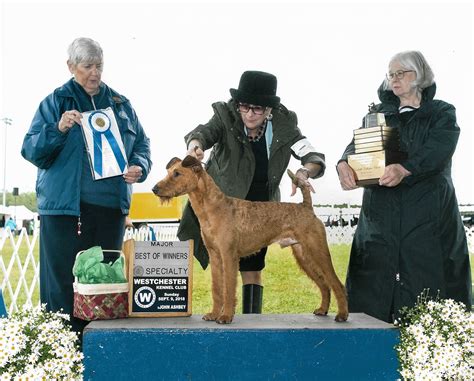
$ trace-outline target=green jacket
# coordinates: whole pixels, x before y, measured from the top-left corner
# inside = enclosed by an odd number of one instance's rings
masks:
[[[252,181],[255,169],[255,159],[252,148],[244,131],[244,126],[233,100],[226,102],[213,103],[214,114],[208,123],[199,126],[184,137],[187,145],[193,139],[199,140],[205,150],[213,148],[206,166],[206,169],[219,187],[226,195],[242,199],[246,197]],[[268,168],[269,192],[270,200],[280,200],[279,184],[290,160],[292,154],[304,164],[309,162],[319,164],[323,167],[316,177],[323,176],[325,169],[324,155],[313,151],[299,157],[289,148],[296,143],[305,138],[297,126],[297,115],[281,105],[279,109],[273,109],[272,130]],[[178,236],[180,240],[194,239],[194,255],[205,269],[208,263],[208,255],[200,236],[200,226],[188,202],[185,208],[178,231]]]
[[[361,214],[353,241],[346,284],[351,312],[363,312],[387,322],[392,321],[392,312],[396,317],[401,306],[413,306],[422,290],[428,287],[432,296],[438,295],[442,298],[452,298],[471,307],[471,278],[467,242],[451,177],[451,159],[456,147],[460,131],[456,122],[455,107],[445,102],[433,99],[436,91],[436,84],[423,91],[421,106],[404,124],[398,112],[399,100],[392,92],[379,89],[379,97],[382,103],[377,105],[375,111],[384,113],[389,127],[399,127],[401,150],[408,153],[408,157],[401,164],[412,173],[397,186],[392,188],[377,186],[364,188]],[[353,140],[347,147],[341,159],[347,161],[347,155],[354,152]]]

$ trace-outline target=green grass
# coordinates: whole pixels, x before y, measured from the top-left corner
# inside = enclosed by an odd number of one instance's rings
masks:
[[[320,299],[319,290],[299,268],[292,255],[289,248],[280,249],[278,245],[271,245],[266,258],[266,267],[263,272],[264,298],[263,313],[310,313],[319,305]],[[210,311],[211,301],[211,272],[209,267],[204,271],[195,259],[193,275],[193,293],[192,308],[193,314],[202,314]],[[330,245],[331,256],[335,270],[340,280],[344,283],[346,275],[350,249],[350,244]],[[0,253],[7,268],[13,251],[11,243],[8,239]],[[19,275],[18,267],[15,263],[10,279],[14,289],[18,283]],[[24,264],[28,250],[24,238],[20,250],[20,257]],[[239,275],[237,291],[238,295],[237,313],[241,313],[241,283]],[[33,268],[30,263],[27,274],[28,288],[33,277]],[[39,299],[39,289],[37,285],[33,297],[33,303],[37,303]],[[336,309],[334,294],[332,294],[330,313],[334,313]],[[17,305],[21,306],[26,300],[23,289]],[[4,291],[4,297],[8,307],[10,301],[10,296]],[[38,261],[38,241],[34,250],[36,261]],[[471,254],[471,270],[474,275],[474,261]],[[3,274],[0,272],[0,286],[3,281]]]

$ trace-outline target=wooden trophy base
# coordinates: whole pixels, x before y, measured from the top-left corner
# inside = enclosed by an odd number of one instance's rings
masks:
[[[348,165],[354,170],[356,177],[356,184],[359,186],[365,186],[378,185],[379,179],[383,174],[387,165],[398,163],[406,158],[406,154],[398,151],[381,150],[372,152],[353,154],[348,156]]]

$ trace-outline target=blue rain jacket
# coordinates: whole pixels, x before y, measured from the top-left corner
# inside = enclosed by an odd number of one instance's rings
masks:
[[[83,157],[86,153],[81,128],[76,125],[67,133],[61,133],[58,128],[58,122],[65,111],[74,109],[82,112],[91,111],[90,106],[83,103],[84,95],[78,93],[78,88],[71,79],[45,98],[40,104],[29,130],[24,139],[21,152],[23,157],[38,167],[36,188],[39,215],[80,215],[80,196]],[[105,102],[113,109],[124,145],[129,167],[136,164],[142,168],[143,174],[138,182],[143,182],[147,177],[152,165],[150,157],[150,143],[128,99],[102,83],[100,93],[102,98],[101,105]],[[120,207],[123,214],[128,214],[131,198],[132,186],[124,181],[119,186],[120,198]],[[105,179],[98,181],[109,181]]]

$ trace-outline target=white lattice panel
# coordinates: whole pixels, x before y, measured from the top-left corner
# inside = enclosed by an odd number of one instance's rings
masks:
[[[355,232],[356,226],[352,227],[348,225],[348,226],[341,227],[343,226],[326,227],[326,232],[328,244],[351,244]]]
[[[7,310],[9,314],[18,310],[22,305],[26,305],[30,306],[39,304],[38,297],[34,298],[34,292],[39,289],[39,263],[35,257],[34,250],[38,242],[39,234],[39,229],[35,229],[32,237],[28,236],[26,229],[22,228],[20,234],[16,236],[8,228],[2,230],[0,238],[0,287],[7,302]],[[2,254],[8,241],[13,250],[10,259]],[[27,253],[23,260],[20,255],[20,250],[23,242],[23,249],[26,245]],[[28,275],[32,276],[31,280],[28,280]],[[19,305],[20,299],[25,301]],[[16,273],[15,277],[12,275]]]
[[[465,230],[467,238],[469,252],[472,256],[474,253],[474,226],[470,226],[472,227],[465,227]]]
[[[153,240],[164,241],[174,241],[178,240],[177,235],[178,223],[157,223],[155,224],[143,225],[137,229],[127,228],[124,237],[124,241],[132,238],[136,241],[149,241]]]

